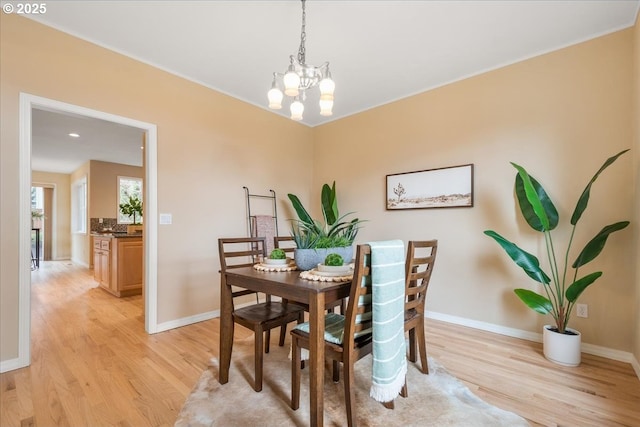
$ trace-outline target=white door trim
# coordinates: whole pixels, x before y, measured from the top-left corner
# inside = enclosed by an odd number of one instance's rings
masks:
[[[30,293],[31,282],[30,229],[31,218],[30,211],[31,163],[31,137],[32,111],[34,107],[81,115],[113,122],[141,129],[146,132],[145,161],[145,230],[144,236],[145,260],[144,292],[145,300],[145,330],[149,333],[158,333],[157,320],[157,217],[157,129],[156,125],[96,110],[86,108],[25,93],[20,93],[19,143],[19,163],[20,169],[19,184],[20,194],[19,199],[20,213],[19,226],[22,234],[19,243],[19,259],[20,263],[19,280],[19,328],[18,359],[12,363],[16,368],[30,365],[30,318],[31,314]]]

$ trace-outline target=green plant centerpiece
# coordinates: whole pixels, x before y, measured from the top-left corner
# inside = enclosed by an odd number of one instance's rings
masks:
[[[349,275],[351,268],[349,264],[345,264],[344,258],[341,254],[332,252],[327,254],[323,262],[317,264],[317,274],[324,275],[336,276],[340,276]],[[338,248],[334,248],[329,250],[334,250]]]
[[[563,257],[563,264],[558,260],[551,232],[558,226],[559,220],[558,212],[550,198],[539,182],[520,165],[511,163],[517,171],[515,179],[515,193],[523,217],[533,230],[543,233],[550,272],[550,276],[541,268],[539,260],[533,255],[522,249],[493,230],[487,230],[483,232],[492,238],[505,250],[508,255],[529,277],[543,285],[544,295],[528,289],[517,288],[513,291],[530,308],[543,315],[551,314],[556,324],[549,329],[560,334],[572,335],[578,332],[567,328],[575,304],[581,294],[603,274],[600,270],[581,277],[577,276],[579,268],[593,260],[601,253],[610,234],[623,229],[629,225],[629,221],[621,221],[603,227],[585,246],[571,265],[574,274],[568,274],[570,253],[577,224],[587,207],[592,186],[602,172],[628,150],[624,150],[607,159],[587,184],[578,200],[570,220],[572,228],[566,251]],[[549,358],[545,345],[545,357]],[[579,343],[578,345],[578,364],[579,362]]]
[[[323,263],[327,266],[342,266],[344,263],[343,257],[340,255],[335,253],[332,253],[328,254]]]
[[[127,202],[119,204],[119,208],[121,213],[130,217],[133,216],[133,225],[139,225],[139,222],[137,222],[136,215],[140,218],[142,218],[143,212],[143,205],[141,200],[137,196],[133,196],[129,195]]]
[[[277,248],[272,250],[269,256],[270,259],[278,260],[282,260],[286,259],[286,254],[284,250]]]
[[[308,270],[315,268],[317,264],[322,263],[329,253],[338,253],[345,259],[350,261],[353,256],[353,244],[363,220],[356,218],[350,220],[346,219],[351,213],[340,216],[336,195],[336,185],[334,180],[333,185],[323,184],[321,192],[321,208],[324,221],[314,220],[295,194],[287,194],[299,219],[294,219],[291,232],[296,245],[294,256],[298,267],[303,270]]]
[[[278,248],[276,248],[271,251],[269,255],[264,261],[265,264],[272,265],[278,265],[282,266],[288,264],[288,261],[285,250]]]

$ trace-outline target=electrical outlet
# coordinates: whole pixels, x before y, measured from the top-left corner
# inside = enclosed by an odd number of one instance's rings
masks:
[[[588,305],[586,304],[576,304],[576,313],[578,317],[587,318],[588,316]]]

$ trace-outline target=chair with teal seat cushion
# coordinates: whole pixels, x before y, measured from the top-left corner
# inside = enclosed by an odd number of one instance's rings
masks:
[[[372,337],[371,330],[372,326],[371,275],[371,249],[369,245],[357,245],[354,272],[348,305],[344,316],[329,312],[325,316],[325,325],[326,329],[324,346],[325,358],[343,363],[345,396],[348,426],[355,426],[354,368],[354,363],[372,351]],[[292,342],[292,387],[291,406],[294,410],[299,408],[302,349],[309,350],[309,323],[302,323],[294,328],[291,332]],[[334,380],[335,376],[335,364],[334,366]]]

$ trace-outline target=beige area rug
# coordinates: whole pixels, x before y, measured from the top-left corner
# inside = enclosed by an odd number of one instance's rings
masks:
[[[263,391],[255,393],[251,386],[253,379],[253,339],[234,342],[229,382],[223,386],[218,383],[218,359],[212,359],[210,367],[204,372],[180,411],[175,427],[218,426],[308,426],[309,421],[308,367],[302,371],[300,408],[294,412],[290,407],[291,362],[288,358],[288,344],[284,347],[272,346],[271,352],[265,355]],[[371,369],[371,358],[368,356],[356,363],[356,397],[358,426],[460,426],[469,427],[499,426],[512,427],[529,425],[524,419],[513,413],[502,410],[484,402],[434,360],[429,358],[430,375],[423,375],[414,364],[409,363],[407,380],[410,394],[407,398],[398,397],[395,402],[395,410],[389,410],[369,397]],[[331,380],[330,362],[325,369],[324,426],[346,426],[343,382],[335,383]]]

